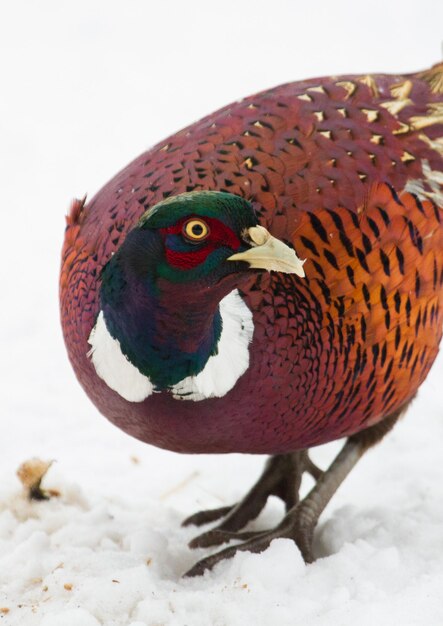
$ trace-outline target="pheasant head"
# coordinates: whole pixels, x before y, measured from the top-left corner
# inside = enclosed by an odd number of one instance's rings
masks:
[[[172,391],[175,397],[201,399],[226,393],[245,370],[245,363],[248,359],[247,344],[252,338],[252,316],[237,291],[250,277],[252,272],[271,270],[304,275],[303,264],[290,247],[273,237],[258,221],[251,204],[238,196],[221,192],[198,191],[171,197],[146,211],[104,268],[102,274],[100,297],[101,309],[90,339],[92,359],[97,372],[109,386],[131,401],[139,401],[156,391]],[[229,367],[234,379],[231,386],[226,374],[217,381],[221,359],[225,372]],[[214,359],[217,355],[219,364],[214,370]]]

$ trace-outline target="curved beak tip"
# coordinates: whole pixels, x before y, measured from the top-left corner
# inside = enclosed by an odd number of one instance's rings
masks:
[[[293,249],[281,241],[274,237],[262,226],[257,226],[248,229],[248,235],[252,243],[252,247],[246,251],[235,254],[226,259],[232,261],[244,261],[249,263],[250,268],[262,269],[292,274],[302,277],[306,276],[303,267],[306,260],[301,260]]]

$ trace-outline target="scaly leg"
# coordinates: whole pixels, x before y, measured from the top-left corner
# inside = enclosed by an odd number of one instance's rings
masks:
[[[259,480],[239,503],[233,506],[199,512],[189,517],[182,524],[186,526],[193,524],[199,526],[224,517],[225,519],[215,528],[198,536],[189,543],[191,548],[206,547],[223,543],[230,540],[234,534],[239,539],[237,532],[246,526],[248,522],[256,518],[264,507],[270,495],[275,495],[283,499],[287,512],[300,500],[298,494],[303,473],[307,470],[316,480],[323,473],[315,466],[309,458],[306,450],[301,450],[292,453],[270,457]],[[243,533],[240,537],[245,538],[252,533]]]
[[[224,541],[232,539],[241,539],[245,541],[235,546],[229,547],[199,561],[187,572],[186,576],[202,575],[206,569],[211,569],[221,560],[232,557],[238,551],[260,552],[266,549],[274,538],[288,538],[293,539],[299,548],[305,561],[309,563],[313,561],[312,544],[314,530],[320,515],[337,489],[367,449],[382,439],[395,423],[403,410],[402,408],[378,424],[348,438],[345,444],[326,472],[318,476],[316,484],[302,501],[297,500],[278,525],[274,529],[266,531],[253,533],[240,533],[230,532],[225,534]],[[191,547],[211,545],[203,539],[213,531],[208,532],[191,542]],[[246,500],[254,493],[255,486],[248,495]],[[262,479],[267,474],[265,469]]]

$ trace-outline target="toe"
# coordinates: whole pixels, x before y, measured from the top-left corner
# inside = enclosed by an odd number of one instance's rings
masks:
[[[233,506],[227,506],[218,508],[200,511],[192,515],[187,518],[182,522],[182,526],[187,526],[191,525],[200,526],[217,520],[223,517],[229,513],[233,508]]]
[[[198,548],[204,548],[223,544],[234,540],[241,541],[245,541],[263,534],[263,531],[255,531],[233,532],[215,529],[197,536],[188,543],[189,547],[193,549]]]
[[[190,577],[203,575],[206,570],[211,570],[217,564],[223,560],[231,558],[239,551],[248,551],[256,553],[264,551],[275,537],[274,532],[267,532],[263,533],[254,533],[254,536],[240,544],[226,548],[197,562],[193,567],[184,574],[185,577]],[[246,535],[248,533],[242,533],[242,535]]]

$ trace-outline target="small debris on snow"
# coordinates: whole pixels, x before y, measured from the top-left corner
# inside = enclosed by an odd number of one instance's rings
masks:
[[[22,463],[17,470],[17,476],[24,486],[26,494],[29,499],[42,500],[49,499],[50,496],[57,496],[60,494],[57,491],[53,490],[46,491],[41,488],[41,483],[46,474],[53,463],[53,461],[44,461],[38,458],[33,458]]]

